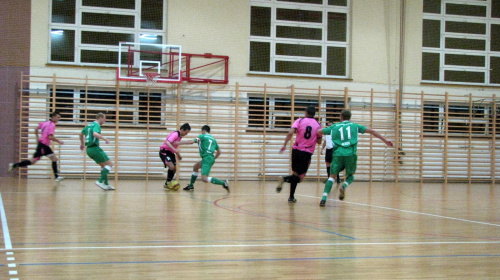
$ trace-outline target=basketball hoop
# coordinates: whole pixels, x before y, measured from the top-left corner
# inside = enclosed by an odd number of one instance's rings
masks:
[[[148,86],[150,87],[155,85],[160,75],[159,73],[147,72],[143,74],[146,76],[146,81]]]

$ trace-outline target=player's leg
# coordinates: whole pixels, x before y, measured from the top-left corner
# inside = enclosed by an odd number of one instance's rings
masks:
[[[58,159],[54,152],[53,153],[45,155],[52,161],[52,168],[54,176],[55,181],[57,181],[58,182],[63,180],[65,178],[60,176],[59,177],[58,171],[58,167],[57,163]]]
[[[24,167],[35,164],[44,154],[43,153],[43,149],[45,145],[39,142],[38,142],[36,150],[32,158],[28,160],[24,160],[20,162],[16,163],[10,163],[9,166],[9,170],[7,171],[11,172],[14,169],[20,167]]]
[[[333,149],[326,149],[325,155],[325,159],[327,174],[327,178],[331,177],[330,176],[330,168],[332,160],[333,154]]]
[[[343,162],[343,157],[337,156],[333,156],[332,161],[330,172],[330,176],[326,183],[325,184],[324,190],[322,198],[320,202],[320,206],[325,206],[328,195],[330,193],[335,181],[336,174],[338,174],[343,167],[344,163]]]
[[[278,177],[278,184],[276,188],[276,192],[280,193],[281,192],[283,183],[288,183],[297,182],[297,184],[300,180],[300,177],[299,177],[292,172],[292,174],[287,176],[282,176]],[[291,160],[292,162],[292,170],[294,170],[294,164],[297,164],[299,161],[297,150],[293,149],[292,152]]]
[[[166,154],[166,166],[168,167],[167,178],[165,184],[167,187],[167,188],[171,189],[172,187],[171,183],[175,175],[176,171],[176,158],[175,154],[170,151],[167,151]]]
[[[193,167],[193,172],[191,176],[190,182],[183,190],[187,191],[191,191],[194,190],[194,184],[198,176],[198,172],[202,164],[202,162],[200,161],[196,163],[195,163]]]
[[[345,190],[349,185],[353,183],[354,179],[354,174],[357,168],[357,155],[354,155],[346,157],[345,168],[345,172],[346,178],[344,182],[340,188],[339,189],[339,199],[342,200],[345,198]]]
[[[100,178],[95,182],[95,184],[104,190],[108,190],[107,183],[108,185],[108,180],[107,175],[108,175],[110,171],[112,166],[112,162],[109,159],[109,158],[100,147],[94,146],[92,147],[87,147],[86,152],[87,150],[87,155],[97,163],[101,168]]]
[[[290,182],[290,195],[288,201],[290,203],[296,203],[296,200],[294,196],[297,186],[297,184],[301,182],[305,176],[309,168],[312,154],[307,152],[297,150],[296,155],[297,155],[295,159],[295,165],[292,161],[292,175],[294,180]]]
[[[223,181],[217,178],[213,177],[209,177],[209,174],[214,163],[215,163],[215,159],[212,157],[207,156],[202,158],[201,165],[202,181],[207,182],[217,185],[221,185],[227,192],[231,191],[229,189],[228,181],[227,180]]]

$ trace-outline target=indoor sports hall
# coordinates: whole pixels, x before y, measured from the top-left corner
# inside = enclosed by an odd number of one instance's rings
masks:
[[[0,38],[0,87],[3,140],[0,146],[0,279],[495,279],[500,277],[500,193],[500,97],[500,0],[421,0],[124,0],[22,0],[0,5],[0,23],[6,27]],[[280,177],[290,175],[296,134],[279,153],[296,119],[304,117],[307,106],[315,107],[315,118],[323,128],[340,121],[341,110],[351,110],[351,121],[373,129],[395,144],[391,147],[368,133],[359,134],[354,182],[345,189],[345,198],[339,199],[339,186],[335,183],[323,208],[320,204],[328,175],[322,143],[316,146],[304,178],[297,186],[294,204],[289,201],[290,183],[284,183],[282,192],[276,192]],[[200,174],[191,191],[183,190],[190,182],[194,165],[201,160],[198,143],[180,145],[173,180],[181,185],[177,191],[165,184],[169,173],[158,153],[168,134],[177,132],[187,122],[191,128],[182,141],[197,139],[207,124],[221,152],[208,176],[229,182],[229,192],[220,185],[202,182]],[[107,118],[100,126],[100,147],[113,165],[102,167],[90,157],[81,131],[98,118],[102,112]],[[96,186],[107,167],[110,190]],[[34,161],[46,136],[51,140],[39,161]],[[40,124],[48,122],[55,126],[51,139]],[[56,112],[60,119],[54,122],[51,113]],[[346,172],[340,172],[341,182],[346,180]]]

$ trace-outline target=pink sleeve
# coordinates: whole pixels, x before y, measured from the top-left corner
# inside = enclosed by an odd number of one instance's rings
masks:
[[[297,118],[299,119],[295,120],[292,126],[292,128],[298,129],[301,118]]]
[[[54,135],[55,131],[55,123],[54,125],[50,125],[49,128],[48,133],[47,131],[47,135]]]
[[[178,135],[177,131],[170,133],[167,138],[166,141],[171,142],[169,143],[173,143],[177,140],[178,136]]]

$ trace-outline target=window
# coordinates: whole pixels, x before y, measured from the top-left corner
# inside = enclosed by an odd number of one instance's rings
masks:
[[[118,62],[118,42],[127,42],[163,44],[165,40],[164,35],[166,31],[165,16],[166,0],[126,0],[122,1],[104,0],[51,0],[51,11],[49,62],[61,64],[111,66],[115,66]],[[126,57],[121,58],[124,62]]]
[[[491,106],[481,103],[470,107],[469,104],[451,103],[449,104],[448,113],[445,104],[431,103],[424,104],[424,110],[423,131],[427,136],[436,135],[444,135],[446,131],[446,126],[447,124],[448,134],[456,136],[468,136],[470,134],[478,136],[483,135],[487,135],[491,133]],[[446,113],[448,114],[448,121],[446,125]]]
[[[295,76],[332,77],[344,78],[348,77],[349,37],[349,0],[324,0],[251,0],[250,44],[250,66],[249,71],[253,73],[290,75]]]
[[[159,92],[150,92],[149,96],[146,92],[124,91],[119,91],[117,108],[117,96],[116,91],[102,90],[87,90],[75,88],[69,89],[57,88],[56,92],[54,108],[61,113],[61,123],[74,123],[89,122],[94,120],[97,113],[102,112],[106,114],[107,122],[114,123],[119,116],[119,125],[141,125],[146,124],[151,126],[158,125],[162,125],[162,94]],[[50,94],[50,102],[52,102],[53,92],[51,89]]]
[[[500,85],[500,0],[474,1],[448,0],[423,0],[423,35],[422,72],[422,81],[436,83],[486,85]]]
[[[250,96],[248,100],[249,106],[248,128],[265,129],[263,128],[270,129],[281,132],[288,132],[294,121],[296,119],[304,116],[304,113],[307,106],[312,105],[318,108],[320,104],[318,104],[318,99],[314,99],[296,98],[293,108],[294,114],[292,118],[292,105],[290,97],[267,97],[264,105],[264,97]],[[340,111],[345,107],[344,101],[338,100],[329,99],[322,101],[321,107],[326,108],[326,118],[324,113],[320,116],[325,119],[320,120],[321,123],[326,123],[326,121],[339,122]],[[319,115],[317,111],[316,119]]]

